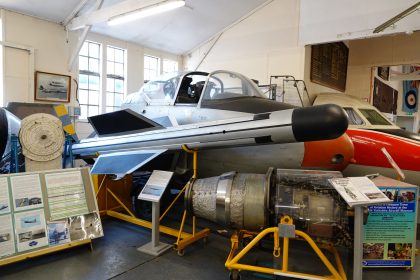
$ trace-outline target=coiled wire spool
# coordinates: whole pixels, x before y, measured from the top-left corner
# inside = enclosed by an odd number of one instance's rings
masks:
[[[64,134],[61,121],[57,118],[51,115],[42,113],[38,113],[29,116],[23,119],[21,123],[21,128],[19,132],[19,138],[22,149],[22,152],[26,159],[26,165],[28,165],[27,158],[31,161],[45,163],[61,157],[64,143]],[[60,169],[60,166],[56,167]]]

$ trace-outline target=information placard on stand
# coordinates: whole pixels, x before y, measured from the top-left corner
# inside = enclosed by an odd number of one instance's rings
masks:
[[[139,195],[138,199],[152,202],[152,241],[138,248],[137,250],[154,256],[158,256],[167,250],[172,247],[172,245],[160,242],[159,239],[159,229],[160,207],[160,202],[161,198],[167,187],[171,178],[172,178],[173,172],[155,170],[150,177],[145,186]]]
[[[354,236],[354,250],[353,279],[358,280],[362,279],[363,269],[362,263],[363,259],[363,208],[366,206],[382,203],[388,203],[392,202],[386,195],[382,193],[376,185],[367,177],[351,177],[347,178],[337,178],[329,179],[330,182],[340,195],[349,205],[355,209]]]

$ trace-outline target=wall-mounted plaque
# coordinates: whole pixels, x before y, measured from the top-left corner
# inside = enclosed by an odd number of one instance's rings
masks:
[[[345,44],[341,42],[331,43],[316,45],[312,45],[311,60],[311,65],[310,78],[312,82],[344,92],[345,91],[347,70],[349,49]]]

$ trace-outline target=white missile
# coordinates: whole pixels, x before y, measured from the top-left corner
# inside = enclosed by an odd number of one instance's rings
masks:
[[[111,136],[104,136],[86,139],[72,146],[72,153],[77,156],[87,156],[99,153],[99,157],[92,169],[92,173],[107,174],[125,174],[133,171],[160,154],[170,150],[180,150],[184,144],[191,149],[209,149],[229,147],[259,145],[335,139],[346,131],[348,123],[344,112],[340,107],[333,105],[325,105],[306,108],[298,108],[253,115],[249,117],[234,118],[226,120],[164,128],[141,116],[137,115],[137,122],[147,122],[149,129],[137,132],[120,130],[115,131],[119,135]],[[130,121],[122,121],[118,117],[114,118],[110,116],[119,112],[102,115],[92,123],[99,134],[98,127],[105,128],[109,134],[109,127],[113,126],[112,121],[116,122],[115,126],[126,127]]]

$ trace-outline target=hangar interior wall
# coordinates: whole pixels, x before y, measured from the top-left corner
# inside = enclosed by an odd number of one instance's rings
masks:
[[[67,33],[61,25],[48,21],[14,12],[6,10],[1,10],[1,16],[3,31],[3,41],[19,45],[25,48],[35,50],[32,54],[26,50],[8,47],[4,47],[4,88],[3,105],[10,101],[29,102],[34,102],[34,71],[41,71],[69,75],[74,79],[78,79],[77,61],[73,70],[68,72],[67,66],[69,57],[76,43],[80,32],[71,32]],[[177,61],[182,68],[182,57],[156,50],[144,48],[143,46],[128,42],[115,39],[90,32],[87,39],[104,44],[127,49],[127,94],[136,91],[143,85],[143,58],[144,54]],[[86,122],[80,121],[77,126],[78,133],[83,137],[91,133],[91,127]],[[76,101],[75,84],[73,81],[70,106],[74,106]]]
[[[349,41],[349,65],[348,69],[346,93],[361,98],[371,98],[371,72],[372,67],[377,66],[398,66],[408,64],[420,64],[420,53],[418,47],[420,44],[420,32],[415,32],[410,35],[403,33],[392,36],[387,36],[376,38]],[[402,110],[402,97],[403,99],[402,87],[396,88],[399,86],[390,84],[393,87],[398,90],[397,121],[405,118],[406,114]],[[418,130],[420,119],[420,112],[416,112],[411,118]]]
[[[269,75],[292,74],[298,79],[305,79],[311,99],[316,95],[322,92],[339,92],[333,89],[310,82],[310,67],[311,47],[299,45],[300,30],[299,25],[300,20],[299,1],[288,0],[283,2],[275,0],[222,33],[220,37],[216,36],[207,42],[196,48],[186,55],[184,59],[184,68],[190,70],[197,69],[205,71],[210,71],[218,69],[226,69],[240,72],[251,78],[259,80],[261,84],[269,83]],[[371,67],[376,66],[410,64],[420,63],[420,53],[418,49],[420,42],[420,32],[415,32],[411,35],[403,34],[366,39],[344,41],[349,48],[349,57],[346,89],[345,94],[353,95],[362,99],[369,99],[371,94]],[[401,110],[402,98],[402,90],[399,90],[398,115],[405,115]],[[413,116],[414,121],[420,121],[420,112]]]
[[[293,0],[274,0],[251,15],[230,28],[224,31],[217,41],[217,35],[209,41],[194,49],[185,56],[184,65],[186,69],[191,70],[198,68],[198,70],[209,71],[224,69],[240,72],[251,78],[259,80],[260,84],[268,84],[270,75],[291,74],[298,78],[303,79],[304,63],[304,47],[298,45],[299,17],[299,1]]]

